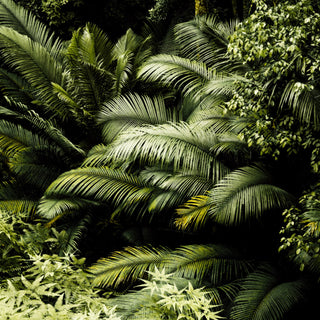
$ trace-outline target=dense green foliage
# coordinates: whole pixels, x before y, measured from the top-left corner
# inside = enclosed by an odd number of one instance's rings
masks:
[[[296,319],[312,317],[319,297],[320,257],[319,116],[320,16],[316,4],[310,0],[281,2],[253,1],[249,17],[242,21],[221,22],[216,15],[204,15],[176,24],[165,38],[147,28],[142,37],[129,28],[117,40],[109,38],[101,27],[89,22],[74,31],[68,42],[54,34],[30,12],[10,0],[0,0],[0,171],[0,239],[1,319],[20,317],[48,319],[274,319]],[[82,1],[42,1],[41,5],[51,17],[51,26],[60,21],[61,9],[66,4],[84,6]],[[176,2],[157,1],[148,18],[159,24],[166,21],[166,10]],[[234,11],[248,7],[246,1],[233,1]]]

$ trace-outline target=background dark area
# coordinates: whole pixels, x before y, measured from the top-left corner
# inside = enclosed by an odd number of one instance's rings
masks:
[[[40,0],[15,0],[15,2],[23,6],[34,14],[53,29],[58,35],[66,39],[70,38],[73,31],[83,26],[88,22],[96,24],[103,29],[111,39],[116,40],[130,28],[136,33],[140,33],[145,23],[152,24],[161,30],[166,29],[171,25],[180,22],[192,19],[194,15],[194,0],[181,1],[177,0],[110,0],[106,1],[102,0],[69,0],[67,4],[61,4],[61,0],[48,0],[44,1]],[[232,18],[237,14],[241,20],[243,13],[244,1],[236,1],[237,8],[235,8],[235,1],[231,0],[224,1],[208,0],[208,9],[210,13],[216,13],[223,21]],[[156,16],[150,16],[149,10],[153,8],[157,5],[159,9],[159,2],[162,10],[158,10]],[[236,9],[241,7],[241,11]]]

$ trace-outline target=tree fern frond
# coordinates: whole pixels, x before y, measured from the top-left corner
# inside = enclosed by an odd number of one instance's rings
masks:
[[[235,225],[240,224],[250,219],[260,217],[263,213],[273,209],[280,209],[288,206],[293,202],[293,197],[286,191],[272,184],[271,178],[263,168],[256,167],[244,167],[234,171],[229,174],[216,185],[208,194],[210,199],[211,207],[208,214],[217,222],[228,225]]]
[[[163,264],[163,261],[170,251],[165,248],[158,248],[158,249],[146,247],[129,247],[122,251],[117,251],[107,258],[101,259],[87,270],[93,275],[93,285],[100,287],[107,287],[116,289],[125,285],[131,284],[146,276],[146,271],[151,270],[156,266],[160,268]]]
[[[113,140],[118,133],[132,127],[138,127],[144,124],[159,124],[171,121],[175,122],[179,119],[177,113],[166,108],[163,97],[158,96],[152,97],[139,95],[135,93],[127,93],[129,94],[119,96],[107,102],[103,105],[99,114],[98,115],[98,122],[103,125],[103,135],[105,143]]]
[[[193,197],[181,206],[176,209],[178,216],[175,220],[175,224],[179,229],[184,230],[199,230],[204,226],[208,219],[208,212],[210,205],[208,202],[208,196],[202,195],[197,196]]]
[[[235,304],[232,310],[230,319],[236,320],[237,319],[245,320],[254,319],[268,320],[273,319],[282,319],[288,311],[292,310],[293,307],[301,304],[304,300],[309,288],[305,280],[286,281],[282,282],[279,274],[271,267],[264,267],[248,275],[242,284],[241,289],[238,295],[235,299]]]

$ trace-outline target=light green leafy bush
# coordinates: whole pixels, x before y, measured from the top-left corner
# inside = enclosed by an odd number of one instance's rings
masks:
[[[105,303],[107,299],[100,297],[97,291],[93,289],[85,272],[83,271],[85,259],[77,259],[73,256],[60,257],[56,255],[31,256],[32,266],[20,276],[8,280],[2,284],[0,292],[0,304],[1,312],[0,319],[12,319],[12,320],[24,318],[39,319],[60,319],[84,320],[101,319],[120,320],[120,317],[116,315],[114,308],[108,307]]]
[[[156,267],[154,272],[149,272],[150,279],[144,279],[140,290],[125,295],[110,301],[116,303],[118,312],[124,317],[121,319],[146,319],[144,320],[168,319],[177,320],[175,319],[193,320],[197,319],[210,320],[223,319],[220,315],[221,311],[220,307],[212,304],[209,293],[202,288],[195,288],[190,281],[178,277],[173,273],[166,273],[165,269],[159,270]]]
[[[303,152],[310,153],[309,162],[315,172],[318,172],[319,168],[318,135],[320,119],[318,96],[319,87],[318,85],[320,57],[320,14],[315,11],[311,1],[307,0],[295,1],[279,1],[270,6],[263,0],[254,0],[256,8],[253,14],[237,26],[235,33],[231,36],[228,51],[232,59],[238,59],[249,67],[242,81],[237,81],[237,89],[233,97],[227,104],[227,108],[240,116],[248,119],[248,125],[243,131],[241,136],[249,145],[257,148],[261,155],[270,155],[277,160],[282,155],[293,155]]]
[[[285,224],[280,233],[282,236],[280,249],[278,250],[286,252],[289,258],[297,264],[301,271],[307,270],[320,278],[320,184],[317,184],[302,196],[299,200],[299,204],[288,209],[283,212]]]

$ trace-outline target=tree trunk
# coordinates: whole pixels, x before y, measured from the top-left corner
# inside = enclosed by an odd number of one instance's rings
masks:
[[[208,11],[208,7],[207,0],[195,0],[195,16],[200,15],[206,14]]]

